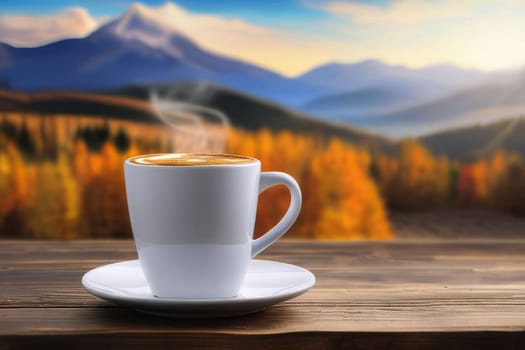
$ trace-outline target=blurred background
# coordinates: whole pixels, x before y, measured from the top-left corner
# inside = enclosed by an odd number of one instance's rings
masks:
[[[518,1],[412,1],[404,0],[338,1],[294,0],[272,1],[144,1],[134,3],[122,0],[88,1],[45,1],[9,0],[0,2],[0,237],[45,239],[110,238],[131,238],[123,179],[123,161],[132,155],[162,152],[226,152],[259,157],[264,169],[290,172],[303,188],[304,202],[302,213],[288,237],[319,239],[510,238],[525,235],[525,40],[525,3]],[[278,188],[265,192],[260,199],[256,231],[258,235],[274,224],[288,207],[288,193]]]

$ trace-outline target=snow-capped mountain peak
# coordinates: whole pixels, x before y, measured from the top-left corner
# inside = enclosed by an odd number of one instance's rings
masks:
[[[138,41],[153,48],[161,50],[176,58],[184,58],[184,51],[180,48],[180,43],[193,45],[193,43],[180,32],[176,26],[177,16],[182,10],[172,3],[167,3],[156,8],[146,6],[140,3],[136,3],[131,5],[125,13],[110,24],[108,28],[112,34],[122,39]]]

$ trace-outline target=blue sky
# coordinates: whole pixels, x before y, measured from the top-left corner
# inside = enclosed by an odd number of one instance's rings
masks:
[[[268,0],[246,1],[180,0],[165,6],[166,0],[143,0],[142,4],[153,11],[152,19],[166,14],[173,26],[207,49],[255,63],[288,75],[294,75],[320,64],[333,61],[350,62],[373,58],[389,63],[418,67],[440,63],[450,63],[469,68],[486,69],[498,69],[522,66],[525,62],[525,41],[521,39],[525,31],[525,2],[518,0],[385,0],[365,1],[339,0]],[[1,0],[0,5],[0,40],[16,46],[35,46],[63,38],[86,36],[104,22],[122,15],[133,2],[121,0],[32,0]]]
[[[245,1],[239,0],[222,1],[211,0],[184,0],[175,2],[180,5],[189,10],[197,12],[210,13],[208,12],[241,18],[263,24],[272,24],[275,19],[293,17],[305,20],[318,18],[324,16],[323,14],[307,7],[300,1],[292,0]],[[5,0],[0,2],[0,9],[1,13],[31,14],[52,13],[60,10],[66,7],[76,6],[88,9],[90,13],[96,16],[116,16],[125,11],[128,6],[137,1],[115,0],[78,0],[74,1],[62,0],[48,0],[44,1],[26,0]],[[167,0],[147,0],[139,2],[147,5],[154,6],[162,5]]]

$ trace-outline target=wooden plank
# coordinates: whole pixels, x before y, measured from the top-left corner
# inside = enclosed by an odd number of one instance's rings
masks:
[[[469,302],[462,305],[399,305],[372,305],[348,303],[309,303],[306,297],[301,297],[295,302],[284,302],[259,313],[240,317],[208,320],[173,319],[144,315],[135,311],[118,307],[106,308],[89,307],[79,308],[0,308],[0,335],[48,335],[84,333],[94,334],[128,332],[127,333],[191,332],[203,334],[210,333],[239,334],[243,335],[256,334],[267,334],[327,332],[439,332],[498,331],[525,331],[525,317],[520,309],[511,304],[484,305],[474,308]],[[451,307],[455,313],[450,313]]]
[[[272,248],[261,257],[302,265],[313,271],[318,277],[316,288],[308,294],[313,298],[324,288],[342,292],[353,300],[373,300],[410,299],[414,301],[427,298],[439,300],[441,298],[456,299],[468,292],[468,298],[473,299],[479,295],[484,298],[514,297],[523,286],[525,275],[525,249],[522,243],[441,243],[437,244],[419,243],[323,243],[283,242]],[[46,306],[60,306],[71,305],[71,298],[77,297],[86,301],[90,295],[85,292],[79,282],[84,272],[98,265],[128,259],[136,258],[133,245],[127,242],[79,242],[71,248],[71,242],[47,242],[24,244],[24,250],[16,247],[22,243],[8,242],[0,246],[1,261],[0,266],[0,306],[32,307],[36,303],[49,302]],[[67,299],[63,298],[64,293],[68,295]],[[326,298],[322,294],[319,299]]]
[[[503,241],[317,242],[284,240],[272,247],[260,257],[301,265],[314,272],[318,280],[316,286],[306,294],[257,314],[236,318],[212,320],[175,320],[149,316],[115,306],[92,296],[81,287],[80,280],[84,272],[102,264],[136,258],[133,242],[127,241],[0,241],[0,345],[29,346],[41,341],[64,346],[82,338],[82,346],[102,344],[104,339],[119,347],[130,343],[125,339],[136,339],[138,344],[188,344],[205,348],[216,342],[225,348],[261,344],[278,346],[277,340],[292,347],[300,343],[302,348],[329,347],[336,344],[346,344],[357,349],[370,349],[394,343],[402,348],[437,348],[466,345],[481,349],[496,344],[507,344],[511,348],[525,348],[525,240]]]

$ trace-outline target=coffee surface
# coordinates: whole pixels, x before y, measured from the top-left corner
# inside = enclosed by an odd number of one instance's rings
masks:
[[[173,153],[168,154],[157,154],[138,156],[131,158],[129,162],[142,165],[171,166],[182,166],[217,165],[228,165],[252,163],[256,162],[256,160],[252,158],[234,155],[224,154],[195,154]]]

